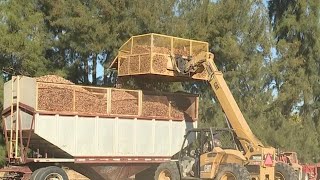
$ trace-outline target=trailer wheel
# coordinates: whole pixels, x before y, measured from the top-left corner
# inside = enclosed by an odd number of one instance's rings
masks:
[[[39,173],[42,173],[40,172],[44,171],[45,168],[38,168],[40,169],[36,169],[32,174],[30,178],[30,180],[38,180],[37,175],[38,177]]]
[[[250,180],[250,175],[248,171],[244,166],[237,164],[229,163],[231,164],[228,164],[220,165],[218,172],[214,180]]]
[[[155,173],[154,179],[157,180],[180,180],[180,174],[176,163],[174,162],[169,162],[161,164],[160,164],[157,169]]]
[[[275,180],[299,180],[298,175],[295,171],[293,167],[292,167],[288,164],[280,162],[278,162],[277,164],[276,162],[275,173]]]
[[[36,178],[38,178],[35,180],[69,180],[69,179],[66,173],[63,169],[60,168],[55,166],[49,166],[39,172]]]

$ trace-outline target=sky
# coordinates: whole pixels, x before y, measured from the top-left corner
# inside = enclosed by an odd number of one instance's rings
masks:
[[[103,79],[104,75],[104,68],[102,63],[101,62],[100,64],[98,59],[97,68],[97,75],[96,73],[97,78],[100,77],[102,77]],[[92,82],[92,74],[89,74],[89,81]],[[94,64],[92,63],[94,62],[90,61],[88,62],[89,66],[91,66]]]

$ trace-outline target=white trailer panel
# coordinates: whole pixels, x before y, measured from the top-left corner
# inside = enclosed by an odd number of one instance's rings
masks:
[[[110,121],[106,120],[104,121],[97,121],[98,127],[100,127],[98,132],[97,144],[98,142],[98,154],[103,154],[107,156],[113,155],[111,153],[115,151],[116,144],[114,143],[116,142],[114,132],[115,134],[115,127],[114,129],[115,123],[115,121]]]
[[[8,108],[11,106],[12,96],[18,96],[19,98],[19,102],[21,102],[30,107],[35,108],[36,108],[36,100],[37,102],[36,93],[37,95],[36,90],[37,90],[36,85],[36,80],[33,78],[28,77],[24,76],[17,76],[17,78],[13,81],[12,85],[12,80],[5,83],[4,86],[4,95],[5,93],[3,108],[4,106],[4,109]],[[16,101],[12,102],[15,103]],[[19,86],[18,84],[19,81]],[[13,85],[13,90],[12,88]]]
[[[141,129],[144,131],[136,131],[136,135],[135,139],[139,140],[134,144],[136,145],[135,150],[137,154],[142,154],[140,155],[146,156],[151,153],[153,152],[153,147],[154,149],[153,142],[153,130],[154,132],[153,123],[149,120],[142,120],[138,123],[136,123],[136,127],[137,129]],[[142,140],[143,138],[143,142]]]
[[[196,127],[197,123],[195,122],[164,120],[160,121],[155,119],[117,118],[81,117],[75,116],[41,115],[37,114],[35,120],[35,133],[49,142],[71,155],[77,157],[88,157],[111,156],[119,157],[128,156],[126,157],[135,156],[150,157],[171,156],[179,151],[183,140],[183,136],[188,128],[192,127]]]

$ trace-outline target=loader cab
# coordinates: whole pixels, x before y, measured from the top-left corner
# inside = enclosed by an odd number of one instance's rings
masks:
[[[212,165],[216,162],[219,155],[223,150],[221,149],[237,149],[236,145],[234,141],[234,135],[232,130],[230,129],[198,128],[196,129],[192,129],[187,132],[184,138],[183,144],[180,152],[178,162],[179,164],[181,177],[186,179],[191,178],[209,178],[213,176],[212,172],[215,172],[216,168],[219,168]]]

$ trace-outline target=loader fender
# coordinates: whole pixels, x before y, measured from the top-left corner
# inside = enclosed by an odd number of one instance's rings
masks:
[[[221,162],[223,164],[232,163],[241,164],[239,165],[244,165],[247,160],[245,157],[240,151],[236,150],[228,149],[224,149],[226,150],[222,150],[226,153],[225,154],[222,159]]]
[[[240,151],[237,151],[237,150],[232,150],[232,149],[223,149],[219,147],[215,147],[214,150],[207,155],[205,155],[205,156],[209,157],[210,155],[209,154],[211,153],[212,155],[211,156],[214,157],[213,162],[216,165],[212,166],[211,170],[210,177],[207,177],[213,179],[215,178],[220,169],[221,170],[220,166],[222,166],[222,164],[238,164],[239,166],[241,166],[241,167],[244,166],[244,164],[247,162],[247,160],[245,157]],[[213,155],[213,154],[216,154],[216,155]]]

